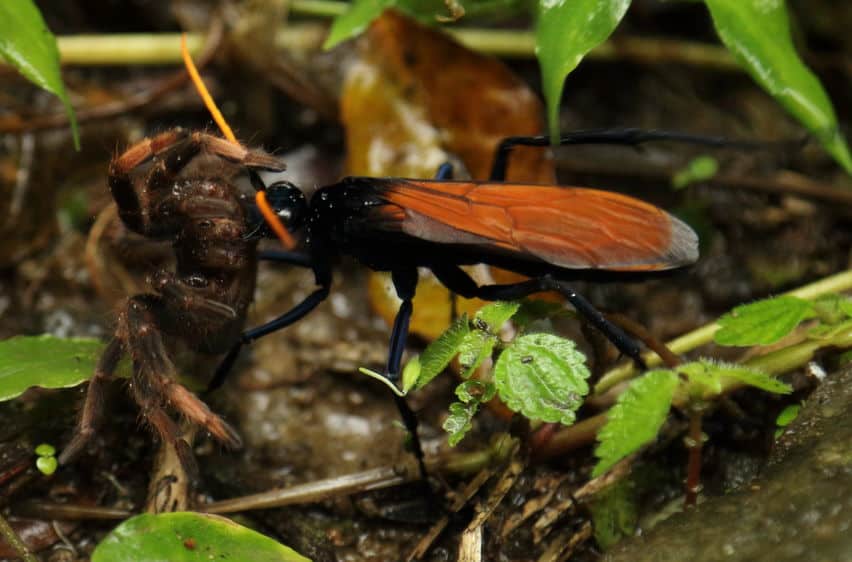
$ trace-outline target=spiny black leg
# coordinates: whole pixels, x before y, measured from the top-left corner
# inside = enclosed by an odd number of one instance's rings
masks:
[[[392,280],[397,293],[402,303],[395,319],[389,345],[389,354],[385,376],[391,381],[395,383],[399,378],[402,356],[407,338],[410,320],[413,309],[412,300],[415,294],[418,275],[416,268],[407,268],[392,271]],[[395,403],[411,440],[411,449],[417,460],[422,479],[426,481],[427,475],[422,447],[418,433],[419,420],[404,398],[394,393]]]
[[[313,262],[311,258],[308,254],[283,250],[265,250],[258,252],[258,260],[271,261],[309,268],[313,268]]]
[[[726,147],[752,149],[766,147],[769,143],[730,140],[724,137],[695,135],[677,132],[631,128],[616,128],[612,129],[600,129],[584,130],[566,133],[560,136],[558,145],[587,144],[609,144],[635,146],[646,142],[659,141],[671,141],[715,147]],[[509,154],[514,146],[525,146],[546,147],[552,144],[549,136],[520,136],[518,137],[509,137],[501,141],[496,150],[489,180],[494,181],[505,181]]]
[[[433,271],[438,279],[451,290],[467,298],[478,298],[491,301],[500,300],[517,300],[536,293],[554,290],[562,294],[588,322],[603,333],[616,347],[620,352],[634,360],[641,368],[646,369],[645,364],[641,357],[638,344],[619,327],[609,321],[583,297],[577,293],[566,284],[549,276],[545,276],[511,284],[478,285],[470,276],[457,266],[433,267]]]
[[[239,341],[235,343],[217,368],[215,373],[207,388],[207,393],[215,390],[222,385],[238,356],[243,346],[252,342],[264,336],[285,328],[301,319],[327,298],[330,290],[329,285],[323,285],[290,310],[269,322],[244,332]]]

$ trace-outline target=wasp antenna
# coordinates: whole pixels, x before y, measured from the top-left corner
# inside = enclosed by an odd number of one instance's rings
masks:
[[[217,106],[205,85],[188,51],[186,39],[186,34],[181,34],[181,53],[185,66],[196,89],[203,101],[207,109],[225,137],[230,141],[238,145],[240,144],[237,140],[231,128],[226,121]]]
[[[271,207],[267,200],[265,191],[258,191],[255,196],[257,206],[267,223],[285,247],[289,250],[293,250],[296,245],[294,240]]]

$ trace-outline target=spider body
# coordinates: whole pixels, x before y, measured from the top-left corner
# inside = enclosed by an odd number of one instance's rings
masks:
[[[231,427],[177,381],[177,372],[171,358],[177,341],[192,351],[207,354],[224,353],[239,339],[255,287],[259,220],[245,196],[225,174],[243,169],[284,170],[280,161],[204,133],[174,129],[137,143],[111,161],[108,184],[118,208],[119,217],[129,229],[151,240],[170,240],[174,254],[174,269],[158,269],[148,277],[150,292],[129,297],[119,309],[115,333],[102,356],[91,381],[75,435],[59,459],[64,464],[79,454],[93,433],[102,407],[104,388],[124,353],[132,359],[133,373],[128,387],[145,420],[163,441],[173,443],[185,466],[195,466],[187,443],[181,439],[179,429],[169,413],[170,409],[210,432],[220,443],[238,448],[241,439]],[[200,155],[216,157],[226,165],[204,167],[207,173],[183,174],[187,165]]]

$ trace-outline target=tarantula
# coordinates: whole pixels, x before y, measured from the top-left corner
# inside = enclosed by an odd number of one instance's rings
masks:
[[[176,380],[176,370],[170,356],[178,339],[200,354],[218,354],[228,350],[239,338],[255,286],[257,263],[257,242],[265,228],[243,192],[225,178],[225,166],[206,166],[207,175],[181,173],[188,164],[201,154],[217,157],[228,167],[246,168],[257,188],[263,187],[256,170],[283,171],[284,165],[276,159],[205,133],[174,129],[136,143],[110,163],[109,186],[122,222],[131,230],[150,239],[171,240],[174,253],[175,270],[160,269],[147,278],[153,292],[131,296],[120,308],[116,331],[97,364],[73,438],[58,459],[65,464],[78,455],[94,432],[103,403],[104,388],[124,353],[132,358],[133,371],[129,386],[132,397],[141,409],[141,416],[164,442],[172,443],[185,467],[194,467],[193,456],[167,409],[173,410],[210,432],[214,438],[227,446],[238,447],[242,441],[235,430]]]

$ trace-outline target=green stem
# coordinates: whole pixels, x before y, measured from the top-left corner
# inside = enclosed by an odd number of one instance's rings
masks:
[[[162,33],[158,34],[123,34],[62,36],[57,38],[62,65],[168,65],[181,63],[178,33]],[[739,67],[722,46],[657,38],[626,37],[602,44],[588,54],[589,59],[605,61],[628,60],[640,63],[666,64],[671,63],[685,64],[722,70],[737,71]],[[524,30],[443,27],[445,31],[468,48],[487,54],[511,58],[533,58],[535,54],[535,32]],[[319,50],[326,36],[327,24],[318,22],[290,23],[276,34],[276,47],[289,50]],[[302,0],[293,3],[292,12],[300,14],[325,17],[338,16],[344,3],[318,0]],[[190,52],[197,53],[202,48],[203,34],[187,33]]]
[[[793,290],[783,294],[811,300],[827,294],[843,292],[852,289],[852,270],[848,270]],[[676,354],[683,354],[711,342],[715,333],[720,327],[717,323],[713,322],[666,343],[668,348]],[[606,373],[596,385],[594,395],[600,395],[616,385],[635,376],[638,372],[632,363],[620,365]],[[660,357],[654,352],[643,354],[643,358],[649,367],[655,367],[662,363]]]
[[[349,2],[326,0],[293,0],[290,4],[289,8],[292,14],[333,18],[341,15],[346,12],[350,5]]]

